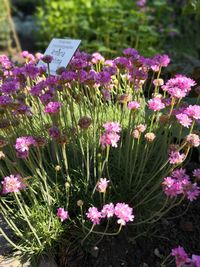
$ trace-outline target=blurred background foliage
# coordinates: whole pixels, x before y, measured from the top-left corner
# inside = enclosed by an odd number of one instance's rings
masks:
[[[157,53],[168,53],[172,59],[171,72],[179,71],[183,73],[191,74],[196,78],[200,78],[200,36],[199,32],[200,24],[200,0],[146,0],[146,5],[143,7],[139,7],[136,0],[34,0],[10,0],[13,16],[23,49],[31,51],[39,51],[43,52],[52,38],[62,38],[67,37],[82,40],[81,49],[89,52],[100,51],[104,56],[112,58],[120,54],[123,49],[127,47],[133,47],[137,49],[145,56],[151,56]],[[3,45],[8,48],[9,38],[9,29],[6,24],[4,13],[1,2],[5,0],[0,0],[0,18],[1,22],[0,27],[0,49]]]

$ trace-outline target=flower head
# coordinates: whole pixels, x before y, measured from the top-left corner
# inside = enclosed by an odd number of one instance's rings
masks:
[[[86,213],[88,219],[90,219],[93,224],[96,225],[100,223],[100,220],[102,217],[101,211],[100,213],[96,207],[91,207],[87,210],[89,211]]]
[[[131,110],[135,110],[139,108],[140,106],[140,104],[136,101],[132,101],[128,103],[128,109]]]
[[[190,125],[191,127],[192,121],[188,116],[188,115],[181,113],[176,115],[176,119],[178,120],[181,125],[187,128],[189,128]]]
[[[103,127],[107,133],[116,132],[114,133],[119,133],[121,130],[120,124],[117,122],[107,122],[103,124]]]
[[[188,134],[190,135],[186,136],[186,140],[189,145],[193,147],[198,147],[200,144],[200,139],[198,135],[194,134]]]
[[[98,191],[101,193],[107,192],[106,191],[106,190],[108,186],[109,180],[108,180],[105,178],[100,178],[100,179],[97,184],[96,189]]]
[[[105,204],[102,209],[101,212],[102,218],[108,218],[113,217],[114,213],[115,213],[115,209],[113,203],[109,203],[111,204]]]
[[[193,172],[193,176],[198,180],[200,180],[200,167],[199,169],[195,169]]]
[[[134,217],[133,213],[133,209],[126,204],[124,203],[117,203],[115,207],[115,214],[118,218],[118,221],[117,222],[122,225],[125,225],[127,222],[132,221],[133,221]]]
[[[57,209],[57,216],[61,219],[61,223],[62,222],[67,219],[69,218],[68,211],[65,211],[63,207],[62,209],[61,207]]]
[[[61,103],[59,102],[50,102],[46,105],[45,110],[45,112],[48,113],[52,114],[57,113],[59,112],[61,105]]]
[[[26,185],[23,181],[22,177],[19,175],[9,175],[11,176],[4,177],[3,181],[1,182],[3,186],[3,190],[2,193],[5,194],[9,193],[18,192],[22,189],[26,187]]]
[[[180,154],[180,152],[176,151],[171,151],[169,155],[169,163],[172,164],[179,164],[183,162],[185,157],[185,154]]]
[[[153,110],[154,111],[160,111],[160,110],[165,108],[164,102],[163,104],[161,100],[161,99],[157,97],[156,97],[152,99],[151,98],[148,102],[148,105],[149,109]]]
[[[175,259],[177,267],[182,267],[182,265],[189,262],[190,260],[187,253],[185,252],[184,248],[179,246],[179,247],[172,249],[171,255],[175,257]]]

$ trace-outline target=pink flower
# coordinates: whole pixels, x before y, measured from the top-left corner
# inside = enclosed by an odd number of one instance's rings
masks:
[[[128,109],[131,110],[135,110],[139,108],[140,106],[140,104],[136,101],[132,101],[128,103]]]
[[[161,99],[157,97],[156,97],[152,99],[151,98],[148,102],[148,105],[149,109],[153,110],[154,111],[160,111],[160,110],[165,108],[164,102],[163,104],[161,100]]]
[[[195,81],[182,75],[176,75],[175,78],[173,78],[167,81],[168,82],[164,85],[162,87],[163,90],[168,92],[171,96],[179,99],[184,97],[190,92],[191,88],[192,87],[196,84]]]
[[[69,218],[68,211],[65,211],[64,208],[58,208],[57,211],[57,215],[61,220],[62,223],[63,221]]]
[[[180,194],[182,193],[182,182],[180,182],[175,179],[171,177],[165,177],[164,180],[163,184],[162,182],[163,188],[163,189],[166,195],[170,197],[175,197]]]
[[[172,249],[171,255],[175,257],[176,262],[176,266],[178,267],[182,267],[183,264],[190,262],[190,260],[187,253],[185,252],[184,248],[179,246],[179,247]]]
[[[200,106],[198,105],[188,105],[190,106],[186,108],[185,111],[186,114],[193,119],[198,120],[200,119]]]
[[[59,102],[50,102],[46,105],[45,110],[45,112],[48,113],[55,114],[53,113],[58,113],[60,109],[61,105],[61,103]]]
[[[190,134],[186,137],[186,141],[190,144],[189,145],[193,147],[198,147],[200,144],[200,139],[198,135],[194,134]]]
[[[117,222],[118,224],[125,225],[127,222],[132,221],[133,221],[134,217],[133,213],[133,209],[126,204],[124,203],[117,203],[115,207],[115,215],[119,218]]]
[[[185,154],[181,154],[177,151],[171,151],[169,155],[169,163],[172,164],[179,164],[183,162],[185,157]]]
[[[121,130],[120,124],[117,122],[107,122],[103,124],[103,127],[107,133],[116,132],[114,133],[119,133]]]
[[[30,136],[23,136],[25,137],[20,137],[16,139],[15,149],[17,150],[17,156],[21,158],[27,158],[28,156],[28,154],[30,146],[36,146],[36,142],[34,138]]]
[[[100,53],[96,52],[92,54],[92,60],[91,61],[93,64],[102,63],[106,60],[105,59]]]
[[[171,175],[172,175],[173,178],[175,178],[180,181],[187,180],[189,181],[189,177],[186,173],[186,170],[181,168],[181,169],[174,170]]]
[[[91,222],[95,225],[99,224],[100,222],[101,217],[102,219],[101,211],[100,213],[96,207],[91,207],[87,210],[89,211],[86,213],[88,219],[92,221]]]
[[[198,255],[194,255],[193,253],[191,261],[194,265],[194,267],[200,267],[200,256]]]
[[[162,86],[164,83],[163,79],[155,79],[153,82],[154,85],[157,86]]]
[[[108,180],[105,178],[100,178],[100,179],[97,184],[96,189],[98,191],[101,193],[107,192],[106,191],[106,190],[108,186],[109,180]]]
[[[186,195],[187,199],[191,201],[192,203],[192,201],[197,199],[197,198],[200,194],[200,189],[195,182],[194,184],[190,183],[189,183],[187,184],[183,187],[184,192]]]
[[[189,128],[190,125],[191,127],[192,121],[186,114],[180,113],[182,114],[177,114],[176,117],[180,124],[185,127],[188,128]]]
[[[117,133],[113,132],[107,132],[109,133],[104,133],[101,135],[100,142],[102,146],[102,147],[106,147],[110,145],[113,147],[117,147],[117,144],[120,138],[120,137]]]
[[[196,179],[200,180],[200,167],[199,169],[195,169],[193,172],[193,177],[194,175]]]
[[[143,133],[146,129],[146,125],[142,124],[140,124],[136,126],[136,129],[141,133]]]
[[[3,190],[2,193],[5,194],[15,192],[20,192],[18,191],[26,187],[26,185],[23,181],[22,177],[19,175],[11,175],[3,178],[5,179],[1,182],[3,186]]]
[[[104,205],[101,211],[102,218],[108,217],[107,218],[113,217],[114,213],[115,213],[115,209],[113,203],[108,204]]]

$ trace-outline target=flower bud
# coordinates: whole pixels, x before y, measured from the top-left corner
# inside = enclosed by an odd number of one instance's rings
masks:
[[[90,118],[86,116],[84,117],[83,117],[79,120],[78,124],[81,129],[88,129],[92,122],[91,118]]]
[[[61,166],[60,165],[56,165],[55,168],[56,173],[57,172],[61,170]]]
[[[78,200],[77,202],[77,206],[82,207],[84,204],[85,203],[81,200]]]

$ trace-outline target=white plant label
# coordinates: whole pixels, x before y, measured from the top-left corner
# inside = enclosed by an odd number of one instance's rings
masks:
[[[51,63],[49,64],[50,70],[50,74],[55,75],[56,75],[56,70],[61,67],[67,67],[68,64],[79,46],[81,42],[81,40],[65,39],[63,39],[53,38],[49,44],[44,54],[45,55],[49,55],[53,57],[53,59]],[[38,67],[42,66],[46,66],[48,65],[41,60],[40,60],[38,64]]]

